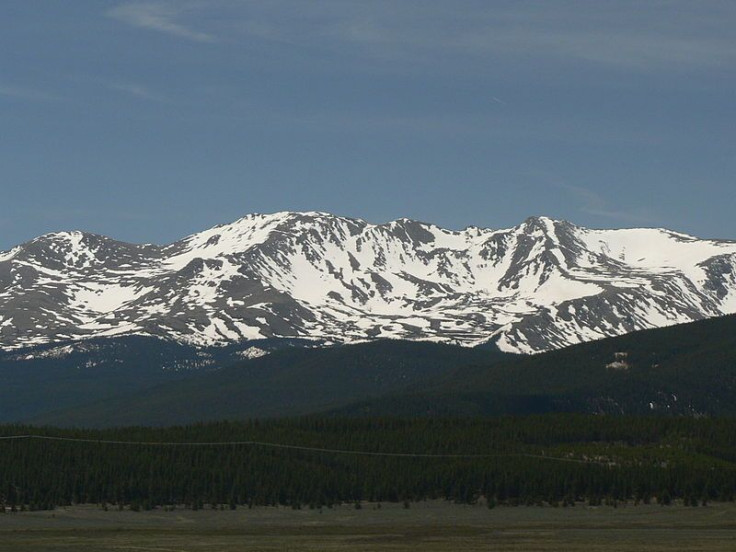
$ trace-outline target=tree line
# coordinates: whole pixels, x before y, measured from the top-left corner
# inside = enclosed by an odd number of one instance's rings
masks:
[[[304,418],[211,423],[163,428],[122,428],[102,430],[43,428],[14,425],[0,426],[0,511],[52,508],[81,502],[141,509],[183,505],[189,508],[288,505],[295,508],[328,506],[339,503],[369,501],[381,502],[444,499],[462,503],[571,505],[582,500],[592,504],[632,501],[668,503],[679,499],[688,504],[732,500],[736,491],[736,419],[617,417],[554,414],[537,416],[475,419]],[[33,435],[60,440],[4,437]]]

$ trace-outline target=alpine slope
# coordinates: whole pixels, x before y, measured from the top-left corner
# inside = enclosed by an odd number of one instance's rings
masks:
[[[585,341],[736,312],[736,241],[700,239],[670,230],[643,228],[598,231],[543,217],[532,217],[512,229],[467,228],[458,232],[403,218],[383,225],[319,212],[252,214],[229,224],[221,225],[164,246],[131,244],[84,232],[61,232],[44,235],[0,254],[0,349],[10,349],[108,336],[147,335],[197,346],[221,345],[265,338],[304,338],[323,344],[387,338],[436,341],[471,346],[493,344],[507,352],[536,353]]]

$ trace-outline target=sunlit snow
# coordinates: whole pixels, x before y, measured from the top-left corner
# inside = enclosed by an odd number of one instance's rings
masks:
[[[0,345],[5,348],[70,338],[145,332],[197,345],[219,344],[282,335],[268,325],[274,323],[298,336],[335,342],[359,341],[374,337],[409,338],[474,345],[496,338],[503,351],[533,352],[641,328],[661,326],[736,311],[736,242],[703,240],[661,229],[590,230],[545,218],[530,219],[514,228],[496,230],[471,227],[458,232],[404,219],[386,224],[372,224],[323,213],[286,213],[251,215],[188,237],[170,246],[133,250],[118,258],[103,258],[97,245],[105,238],[67,231],[37,238],[34,242],[48,247],[50,259],[27,255],[22,245],[0,255],[0,264],[11,276],[0,288]],[[713,258],[723,256],[717,269],[706,269]],[[518,327],[523,320],[537,322]]]

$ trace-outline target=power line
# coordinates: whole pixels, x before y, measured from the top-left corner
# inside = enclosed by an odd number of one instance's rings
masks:
[[[595,464],[609,466],[607,462],[548,456],[543,454],[517,453],[466,454],[460,453],[414,453],[367,451],[313,447],[258,441],[181,442],[177,441],[136,441],[78,438],[29,434],[20,435],[0,436],[0,440],[32,440],[57,441],[77,443],[137,446],[186,447],[223,447],[246,446],[281,449],[330,454],[379,457],[420,458],[453,459],[482,459],[506,457],[522,457],[583,464]]]

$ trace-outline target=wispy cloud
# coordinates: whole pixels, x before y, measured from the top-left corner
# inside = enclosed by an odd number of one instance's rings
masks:
[[[642,207],[629,208],[613,205],[599,193],[587,188],[566,184],[557,184],[556,186],[563,190],[578,203],[578,210],[586,214],[619,222],[632,224],[655,225],[658,221],[658,217],[647,209]]]
[[[131,0],[108,10],[107,15],[130,25],[198,42],[213,42],[219,39],[265,41],[300,48],[314,48],[386,61],[430,64],[434,67],[445,59],[511,60],[524,64],[532,60],[582,62],[642,71],[667,68],[717,67],[736,62],[736,44],[732,30],[736,20],[736,3],[698,3],[687,0],[652,1],[638,0],[620,0],[615,3],[590,3],[565,0],[554,2],[489,2],[485,0],[463,0],[450,6],[445,0],[402,1],[386,0],[341,0],[337,1],[261,0]],[[210,30],[206,32],[194,27],[200,21],[207,21]]]
[[[59,96],[44,91],[20,86],[0,84],[0,96],[17,99],[32,101],[57,101],[61,99]]]
[[[148,87],[144,85],[134,83],[114,82],[107,85],[110,89],[130,95],[138,99],[157,102],[163,102],[167,99],[162,95],[152,90]]]
[[[192,29],[181,22],[181,18],[187,13],[201,5],[182,1],[176,3],[166,2],[134,2],[122,4],[109,10],[106,15],[130,25],[156,32],[160,32],[188,40],[200,42],[216,42],[216,37],[210,34]]]
[[[269,2],[249,2],[229,3],[230,26],[253,38],[327,48],[351,49],[376,58],[395,61],[425,61],[434,65],[444,56],[476,56],[486,60],[507,59],[525,62],[531,59],[574,61],[643,70],[673,67],[716,66],[736,62],[736,42],[731,31],[736,20],[735,4],[706,5],[680,0],[666,2],[626,1],[607,4],[568,1],[509,3],[467,0],[451,6],[443,0],[429,0],[418,2],[375,1],[305,2],[301,0],[273,0]]]

